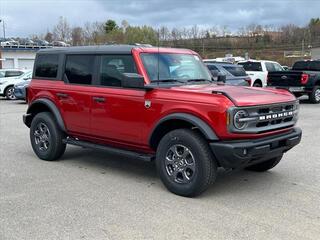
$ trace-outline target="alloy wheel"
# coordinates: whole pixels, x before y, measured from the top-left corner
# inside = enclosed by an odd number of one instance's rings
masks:
[[[49,129],[45,123],[41,122],[39,123],[38,123],[34,131],[34,138],[35,142],[38,147],[40,151],[47,151],[49,148],[51,144],[51,135]]]
[[[177,183],[184,184],[189,183],[193,178],[195,174],[196,168],[195,163],[195,159],[191,151],[185,146],[180,144],[176,144],[169,148],[169,149],[166,154],[165,165],[166,171],[171,180]]]
[[[16,98],[14,94],[14,88],[10,87],[7,91],[7,95],[5,95],[9,98],[7,99],[13,100],[17,99]]]

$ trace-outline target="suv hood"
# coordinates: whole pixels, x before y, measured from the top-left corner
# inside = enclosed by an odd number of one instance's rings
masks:
[[[173,90],[183,91],[187,91],[203,93],[222,94],[229,98],[236,106],[251,106],[277,103],[295,101],[296,99],[289,91],[280,89],[266,88],[247,87],[235,86],[219,85],[213,84],[205,84],[201,85],[187,85],[176,87],[172,87]]]

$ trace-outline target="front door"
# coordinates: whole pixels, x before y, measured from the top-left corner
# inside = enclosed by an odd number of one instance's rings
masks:
[[[135,73],[137,72],[135,64],[131,55],[100,55],[99,66],[98,81],[99,87],[96,88],[91,97],[92,105],[91,121],[92,125],[92,135],[109,143],[120,143],[129,146],[139,145],[142,141],[142,131],[144,120],[144,100],[145,92],[144,90],[128,89],[121,87],[121,79],[123,79],[125,73]]]

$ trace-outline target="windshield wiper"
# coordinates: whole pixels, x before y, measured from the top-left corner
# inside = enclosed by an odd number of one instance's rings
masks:
[[[202,82],[207,81],[211,83],[213,81],[206,79],[188,79],[187,82]]]
[[[173,82],[174,83],[175,82],[184,83],[186,82],[181,80],[175,79],[166,79],[162,80],[153,80],[152,79],[151,84],[154,83],[159,83],[163,82],[164,83],[168,83]]]

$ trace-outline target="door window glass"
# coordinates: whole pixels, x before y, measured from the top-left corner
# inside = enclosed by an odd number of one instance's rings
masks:
[[[68,55],[66,59],[65,75],[68,82],[74,84],[83,84],[88,85],[92,84],[94,69],[95,56],[91,55]]]
[[[37,56],[35,67],[35,77],[44,78],[55,78],[57,77],[58,65],[59,56],[56,54],[42,54]]]
[[[137,73],[136,67],[132,56],[130,55],[104,55],[101,57],[100,76],[100,85],[105,86],[110,86],[121,87],[121,82],[123,78],[124,78],[126,73]]]

